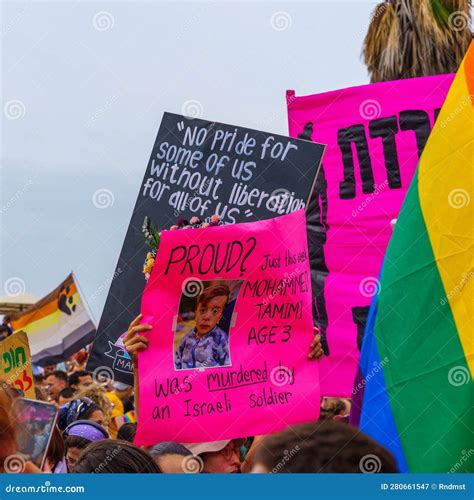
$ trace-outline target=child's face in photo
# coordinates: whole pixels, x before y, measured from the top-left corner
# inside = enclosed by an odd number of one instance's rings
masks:
[[[222,317],[227,300],[227,296],[215,296],[206,305],[198,302],[195,317],[197,334],[204,335],[210,332],[218,323]]]

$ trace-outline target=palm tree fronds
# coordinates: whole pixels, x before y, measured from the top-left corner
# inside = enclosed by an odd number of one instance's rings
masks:
[[[372,82],[391,80],[455,72],[459,65],[472,39],[472,34],[470,30],[472,0],[390,0],[376,6],[363,44],[363,57],[368,69]]]

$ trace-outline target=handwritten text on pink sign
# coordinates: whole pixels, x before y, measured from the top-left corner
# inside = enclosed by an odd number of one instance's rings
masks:
[[[307,356],[313,333],[311,309],[311,285],[308,261],[304,210],[270,220],[207,228],[163,232],[155,265],[142,300],[143,322],[154,326],[149,335],[149,348],[139,356],[140,403],[137,444],[149,445],[161,441],[196,442],[226,439],[276,432],[291,424],[316,419],[319,413],[318,363],[308,361]]]

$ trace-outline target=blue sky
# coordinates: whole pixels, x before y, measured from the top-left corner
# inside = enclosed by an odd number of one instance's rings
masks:
[[[38,297],[50,292],[73,269],[96,321],[101,313],[149,155],[164,111],[192,114],[203,118],[287,135],[285,91],[292,88],[300,96],[369,82],[361,57],[362,42],[376,1],[330,1],[302,2],[157,2],[5,2],[2,6],[1,42],[2,46],[2,169],[1,296],[13,282]]]

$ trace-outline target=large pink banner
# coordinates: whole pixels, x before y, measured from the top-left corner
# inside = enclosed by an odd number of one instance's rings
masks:
[[[135,442],[142,445],[151,445],[161,441],[203,442],[276,432],[291,424],[318,419],[320,399],[318,375],[318,363],[307,359],[313,334],[311,303],[311,284],[306,235],[306,222],[304,210],[269,220],[207,228],[163,232],[155,264],[142,299],[143,322],[153,326],[149,333],[149,348],[139,355],[140,397],[138,427]]]
[[[291,136],[326,144],[327,148],[317,178],[308,214],[308,234],[312,277],[315,321],[320,325],[324,346],[328,354],[320,363],[321,394],[328,396],[347,396],[351,395],[366,320],[371,299],[380,289],[378,275],[391,233],[391,220],[396,218],[423,148],[452,81],[452,74],[372,84],[303,97],[296,97],[294,91],[287,91],[289,130]]]

